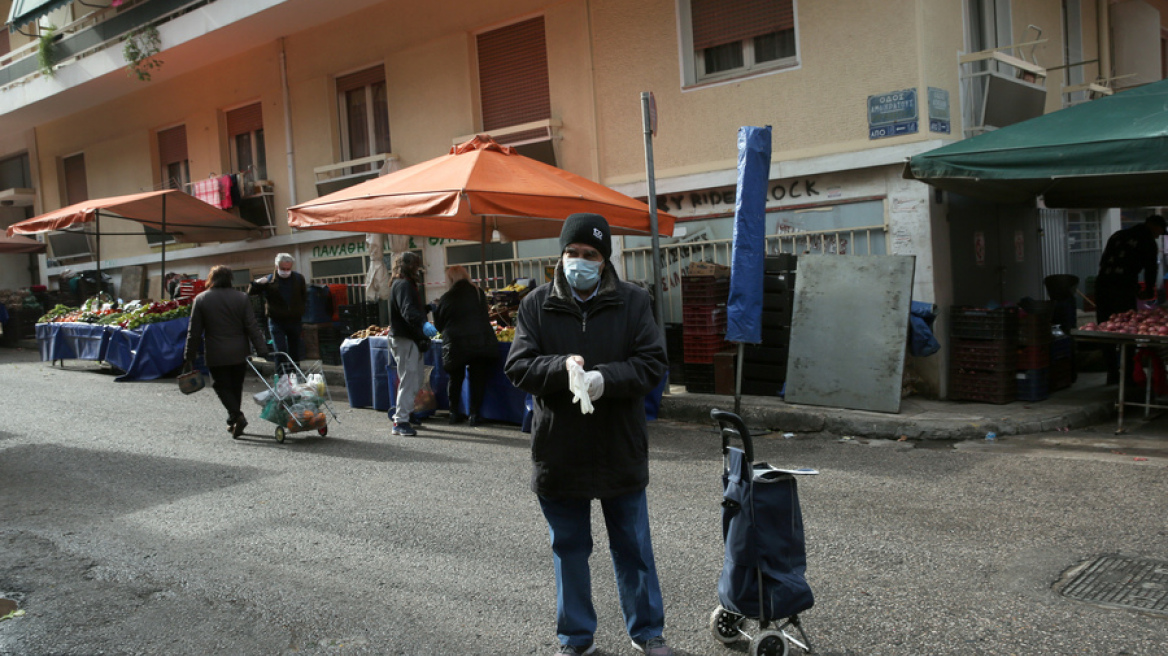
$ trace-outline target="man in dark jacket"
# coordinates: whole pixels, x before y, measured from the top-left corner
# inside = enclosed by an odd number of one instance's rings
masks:
[[[1140,273],[1144,274],[1145,288],[1142,297],[1146,299],[1154,298],[1158,284],[1159,240],[1165,234],[1168,223],[1162,216],[1153,215],[1146,218],[1144,223],[1115,232],[1108,240],[1103,253],[1095,286],[1095,297],[1097,321],[1102,322],[1116,314],[1137,308]],[[1119,366],[1115,347],[1104,353],[1108,372],[1108,384],[1119,383]]]
[[[531,489],[536,493],[549,527],[557,584],[557,631],[561,645],[557,654],[574,655],[591,653],[597,621],[592,601],[588,560],[593,546],[590,523],[592,498],[601,500],[624,619],[634,647],[650,656],[668,656],[672,653],[663,638],[664,611],[650,538],[646,491],[648,480],[648,449],[644,397],[658,384],[667,367],[666,355],[647,292],[619,279],[611,265],[611,234],[606,220],[597,214],[574,214],[565,221],[560,238],[562,257],[555,270],[553,282],[535,289],[521,302],[515,336],[505,369],[511,382],[534,396]],[[586,393],[594,411],[585,415],[569,385],[569,367],[582,366]]]
[[[307,285],[304,276],[293,270],[295,259],[289,253],[280,253],[275,258],[275,272],[254,280],[249,287],[248,294],[255,295],[262,295],[267,304],[268,326],[276,350],[285,353],[298,364],[302,355],[302,322],[307,300]]]
[[[421,256],[409,251],[405,251],[395,256],[393,264],[389,308],[391,334],[389,344],[398,374],[398,386],[393,417],[392,435],[413,436],[417,434],[411,423],[415,397],[423,384],[424,367],[423,354],[430,348],[430,338],[437,334],[437,330],[426,318],[426,309],[418,287],[423,271]]]
[[[268,348],[254,315],[250,301],[245,294],[232,289],[232,269],[221,265],[212,268],[209,277],[209,288],[195,297],[192,307],[184,352],[185,363],[193,365],[202,346],[205,352],[204,358],[213,380],[213,388],[228,414],[228,430],[235,437],[241,435],[248,422],[241,410],[242,389],[246,371],[246,360],[253,346],[257,354],[268,355]]]

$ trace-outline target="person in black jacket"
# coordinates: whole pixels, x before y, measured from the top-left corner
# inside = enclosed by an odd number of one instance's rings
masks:
[[[1096,321],[1102,322],[1121,312],[1137,309],[1137,301],[1140,297],[1139,278],[1142,271],[1146,287],[1141,297],[1146,299],[1155,298],[1158,283],[1159,241],[1168,228],[1168,221],[1156,214],[1146,218],[1144,223],[1115,232],[1108,240],[1101,258],[1099,271],[1095,285]],[[1119,364],[1115,347],[1111,346],[1104,354],[1108,371],[1107,384],[1119,383]]]
[[[411,419],[415,398],[423,383],[424,367],[423,355],[430,347],[430,338],[437,334],[437,329],[426,318],[427,311],[418,288],[424,271],[421,256],[405,250],[394,257],[389,307],[391,335],[389,340],[391,353],[395,362],[399,379],[394,411],[392,435],[413,436],[417,434],[411,423]]]
[[[434,322],[443,339],[443,368],[449,375],[447,391],[450,405],[450,422],[456,424],[468,421],[468,415],[461,412],[461,391],[469,369],[470,392],[468,405],[470,426],[478,425],[480,412],[490,372],[498,358],[498,342],[490,322],[485,293],[471,282],[469,274],[463,266],[451,266],[445,271],[449,289],[440,299],[434,312]]]
[[[533,471],[530,483],[548,523],[556,575],[558,654],[591,654],[597,618],[592,602],[588,560],[593,546],[590,523],[592,499],[599,499],[606,525],[622,610],[634,647],[650,656],[668,656],[672,653],[663,638],[664,611],[650,537],[646,491],[649,476],[647,433],[644,399],[660,381],[667,367],[662,335],[655,322],[648,292],[618,278],[610,262],[611,238],[607,220],[596,214],[573,214],[564,223],[560,239],[562,254],[551,281],[528,294],[520,304],[514,341],[505,366],[506,375],[517,387],[533,395],[532,451]],[[583,367],[587,396],[594,411],[585,415],[569,385],[572,363]]]
[[[232,289],[232,270],[226,266],[220,265],[212,268],[208,277],[210,287],[195,297],[192,305],[184,353],[186,363],[193,366],[201,347],[205,350],[204,359],[213,379],[213,388],[228,414],[228,430],[235,437],[239,437],[248,423],[241,409],[242,389],[246,371],[246,360],[252,349],[258,354],[266,356],[269,350],[254,315],[251,303],[245,294]]]
[[[295,259],[289,253],[281,253],[275,256],[275,272],[254,280],[249,287],[248,294],[262,295],[267,304],[268,326],[276,351],[284,352],[298,364],[303,354],[302,339],[302,323],[307,301],[307,286],[304,276],[293,270]]]

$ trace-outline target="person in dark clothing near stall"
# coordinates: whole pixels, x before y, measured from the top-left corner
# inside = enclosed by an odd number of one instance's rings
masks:
[[[269,352],[247,296],[232,288],[233,276],[230,267],[220,265],[212,268],[209,277],[209,288],[195,297],[191,311],[184,355],[186,364],[193,366],[201,347],[205,351],[204,358],[213,380],[213,388],[228,414],[228,431],[235,437],[239,437],[248,423],[241,409],[242,390],[246,371],[246,360],[253,347],[258,355],[267,356]]]
[[[461,412],[461,391],[469,368],[470,393],[468,401],[469,424],[476,427],[480,421],[480,413],[491,368],[498,358],[498,342],[490,322],[487,302],[483,291],[473,284],[466,269],[461,266],[452,266],[445,270],[449,289],[440,299],[434,312],[434,322],[443,339],[443,368],[449,375],[447,392],[450,405],[450,423],[456,424],[468,421],[468,415]]]
[[[286,353],[294,362],[299,363],[302,353],[302,323],[307,301],[307,286],[304,276],[293,270],[295,259],[289,253],[280,253],[275,258],[276,269],[274,273],[255,279],[248,288],[248,295],[262,295],[267,304],[268,325],[275,350]]]
[[[424,368],[424,353],[430,348],[431,340],[438,332],[435,326],[426,319],[427,308],[423,303],[419,288],[424,270],[421,256],[409,251],[404,251],[395,256],[392,271],[391,295],[389,309],[391,334],[389,344],[398,375],[398,387],[394,405],[392,434],[399,436],[413,436],[417,434],[411,422],[421,423],[413,411],[415,398],[423,384]]]
[[[1157,285],[1159,242],[1168,229],[1168,222],[1161,215],[1151,215],[1143,223],[1114,233],[1108,240],[1101,258],[1099,271],[1095,285],[1096,320],[1101,323],[1116,314],[1137,309],[1137,300],[1155,298]],[[1119,366],[1116,348],[1112,346],[1104,352],[1107,368],[1107,384],[1119,383]],[[1145,286],[1142,294],[1139,285],[1139,277],[1142,270],[1144,277]]]

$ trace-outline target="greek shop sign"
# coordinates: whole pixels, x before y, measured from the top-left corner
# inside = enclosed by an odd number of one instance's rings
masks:
[[[734,211],[736,198],[736,186],[718,189],[709,189],[677,194],[658,195],[658,208],[679,217],[717,214]],[[815,178],[772,181],[768,184],[767,200],[768,205],[781,202],[797,204],[804,202],[814,202],[821,193]]]
[[[364,238],[357,238],[346,241],[340,241],[322,244],[312,247],[312,259],[318,259],[339,258],[366,255],[368,248]],[[448,239],[431,237],[424,240],[427,244],[434,246],[456,241]],[[410,237],[408,249],[413,250],[421,249],[420,245],[415,237]],[[392,253],[391,240],[385,239],[383,246],[383,253]]]

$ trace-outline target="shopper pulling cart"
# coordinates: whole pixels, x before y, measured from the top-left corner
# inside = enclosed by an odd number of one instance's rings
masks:
[[[263,407],[260,417],[276,425],[274,434],[276,441],[283,443],[287,434],[315,430],[323,437],[328,434],[328,417],[338,418],[331,404],[331,398],[320,361],[310,362],[304,369],[300,368],[287,353],[277,351],[268,356],[274,364],[275,372],[270,381],[250,359],[249,364],[268,390],[255,395],[255,401]]]
[[[813,595],[805,579],[806,557],[803,525],[795,476],[819,473],[813,469],[778,469],[764,462],[755,462],[751,437],[742,419],[735,414],[715,409],[710,416],[719,424],[724,458],[722,516],[724,546],[724,566],[718,582],[719,604],[711,614],[710,627],[716,639],[727,645],[742,639],[750,640],[749,655],[754,656],[787,656],[791,643],[807,654],[815,653],[797,615],[813,606]],[[757,621],[758,630],[753,636],[746,631],[746,620]],[[735,437],[741,440],[743,448],[730,447],[730,440]],[[788,628],[796,629],[798,638],[788,632]],[[768,628],[776,621],[780,622],[776,629]]]

